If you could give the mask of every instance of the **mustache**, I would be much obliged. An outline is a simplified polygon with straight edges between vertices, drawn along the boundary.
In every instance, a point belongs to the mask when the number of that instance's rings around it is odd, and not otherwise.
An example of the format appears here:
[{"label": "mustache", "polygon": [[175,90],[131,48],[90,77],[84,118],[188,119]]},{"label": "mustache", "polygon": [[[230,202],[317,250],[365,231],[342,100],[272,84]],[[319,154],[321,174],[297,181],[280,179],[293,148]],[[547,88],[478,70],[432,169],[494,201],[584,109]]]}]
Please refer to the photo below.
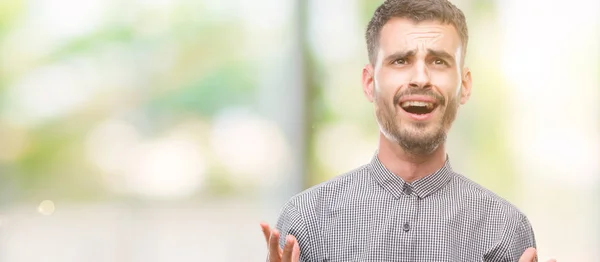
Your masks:
[{"label": "mustache", "polygon": [[434,99],[438,105],[446,106],[446,100],[444,97],[430,89],[416,88],[412,87],[414,88],[408,88],[401,92],[395,94],[393,100],[394,104],[398,104],[401,98],[408,95],[419,95],[428,96]]}]

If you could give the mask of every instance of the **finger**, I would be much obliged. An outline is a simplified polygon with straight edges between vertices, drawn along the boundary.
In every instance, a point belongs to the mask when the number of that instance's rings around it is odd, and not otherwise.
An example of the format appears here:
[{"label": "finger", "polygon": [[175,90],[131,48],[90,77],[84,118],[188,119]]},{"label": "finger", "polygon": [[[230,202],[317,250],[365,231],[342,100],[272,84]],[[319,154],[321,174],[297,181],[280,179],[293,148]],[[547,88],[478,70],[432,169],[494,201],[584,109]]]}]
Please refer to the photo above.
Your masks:
[{"label": "finger", "polygon": [[537,262],[537,253],[535,248],[529,248],[525,250],[518,262]]},{"label": "finger", "polygon": [[286,240],[286,242],[283,249],[282,260],[282,262],[292,262],[292,255],[294,247],[297,243],[297,242],[294,236],[290,235],[287,235]]},{"label": "finger", "polygon": [[266,244],[269,245],[269,240],[271,233],[271,229],[269,225],[265,222],[261,222],[260,224]]},{"label": "finger", "polygon": [[[299,262],[300,258],[300,250],[298,242],[296,241],[294,245],[294,247],[292,253],[292,261],[295,262]],[[554,262],[556,262],[555,260]]]},{"label": "finger", "polygon": [[272,262],[281,262],[281,257],[279,245],[279,234],[278,230],[273,229],[271,235],[269,239],[269,261]]}]

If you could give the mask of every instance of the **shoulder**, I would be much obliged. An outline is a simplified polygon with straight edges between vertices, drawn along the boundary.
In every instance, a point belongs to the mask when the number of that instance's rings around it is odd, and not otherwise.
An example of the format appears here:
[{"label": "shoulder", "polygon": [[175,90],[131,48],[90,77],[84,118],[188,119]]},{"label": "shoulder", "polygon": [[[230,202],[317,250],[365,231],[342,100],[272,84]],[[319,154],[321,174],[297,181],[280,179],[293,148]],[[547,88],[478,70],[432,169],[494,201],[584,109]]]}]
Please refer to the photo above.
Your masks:
[{"label": "shoulder", "polygon": [[476,219],[484,225],[483,231],[487,232],[491,245],[485,256],[485,261],[517,261],[522,253],[529,247],[536,247],[535,235],[529,220],[525,214],[513,204],[484,187],[461,175],[456,175],[452,182],[455,190],[459,192],[460,198],[472,219]]},{"label": "shoulder", "polygon": [[335,203],[338,198],[342,198],[347,195],[352,191],[356,190],[359,185],[361,187],[369,183],[370,177],[370,165],[363,165],[354,169],[311,187],[293,196],[287,201],[286,206],[291,207],[302,213],[309,212],[313,212],[317,209],[320,209]]},{"label": "shoulder", "polygon": [[[349,191],[355,190],[356,185],[362,184],[369,179],[369,165],[362,166],[321,183],[311,187],[291,197],[283,206],[280,213],[276,228],[283,233],[292,234],[300,241],[304,241],[311,234],[319,231],[321,222],[319,218],[326,213],[332,206],[337,205],[339,199],[342,199],[349,194]],[[300,243],[303,250],[303,243]]]},{"label": "shoulder", "polygon": [[506,219],[516,222],[518,222],[526,218],[525,214],[518,208],[515,205],[488,189],[460,174],[456,174],[452,181],[453,188],[459,192],[461,200],[466,202],[473,210],[484,212]]}]

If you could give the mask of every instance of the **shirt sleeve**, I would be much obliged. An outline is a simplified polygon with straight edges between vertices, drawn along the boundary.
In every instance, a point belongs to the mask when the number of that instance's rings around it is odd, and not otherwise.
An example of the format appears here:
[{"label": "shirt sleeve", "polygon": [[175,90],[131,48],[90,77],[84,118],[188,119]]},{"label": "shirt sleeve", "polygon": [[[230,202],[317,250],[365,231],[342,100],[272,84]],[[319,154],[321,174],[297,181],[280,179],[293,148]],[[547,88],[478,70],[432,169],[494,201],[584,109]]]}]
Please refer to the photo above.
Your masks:
[{"label": "shirt sleeve", "polygon": [[507,257],[510,259],[504,261],[518,261],[519,259],[526,249],[530,247],[537,248],[534,233],[532,227],[527,217],[523,216],[522,217],[511,240],[507,249]]},{"label": "shirt sleeve", "polygon": [[521,216],[516,225],[512,227],[512,230],[509,229],[497,247],[487,261],[492,262],[517,262],[526,249],[530,247],[536,248],[536,243],[534,233],[531,225],[527,217]]},{"label": "shirt sleeve", "polygon": [[306,262],[313,261],[311,253],[312,251],[309,231],[301,214],[296,206],[291,202],[286,203],[282,209],[277,223],[276,228],[280,233],[280,239],[279,244],[282,249],[285,244],[285,237],[288,235],[293,235],[298,241],[300,249],[300,262]]}]

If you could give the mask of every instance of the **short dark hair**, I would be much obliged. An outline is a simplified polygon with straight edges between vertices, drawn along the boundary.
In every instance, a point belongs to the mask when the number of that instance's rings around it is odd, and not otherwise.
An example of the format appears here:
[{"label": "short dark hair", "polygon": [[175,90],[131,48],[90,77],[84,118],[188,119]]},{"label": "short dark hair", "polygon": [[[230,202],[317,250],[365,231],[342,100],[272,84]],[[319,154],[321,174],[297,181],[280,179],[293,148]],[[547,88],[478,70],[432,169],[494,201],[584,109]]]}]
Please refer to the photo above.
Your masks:
[{"label": "short dark hair", "polygon": [[368,25],[366,32],[366,38],[369,60],[374,66],[377,55],[377,51],[379,44],[381,30],[388,21],[393,18],[406,18],[418,23],[422,21],[438,21],[444,24],[450,24],[456,28],[462,43],[463,62],[467,47],[468,39],[468,31],[464,14],[460,9],[447,0],[387,0],[376,9],[373,16]]}]

